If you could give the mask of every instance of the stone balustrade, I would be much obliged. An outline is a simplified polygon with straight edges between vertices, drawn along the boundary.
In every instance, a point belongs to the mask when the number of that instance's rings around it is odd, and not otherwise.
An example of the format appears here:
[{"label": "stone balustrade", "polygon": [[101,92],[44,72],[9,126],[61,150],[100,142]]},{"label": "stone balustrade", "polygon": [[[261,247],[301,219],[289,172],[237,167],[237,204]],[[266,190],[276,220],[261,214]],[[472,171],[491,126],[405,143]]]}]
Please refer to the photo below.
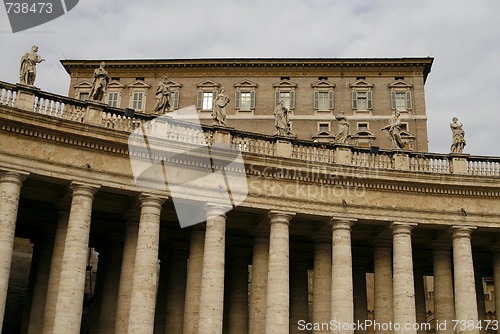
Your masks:
[{"label": "stone balustrade", "polygon": [[217,131],[214,127],[202,125],[202,129],[190,122],[171,119],[167,122],[152,115],[140,113],[135,113],[133,117],[126,117],[124,109],[112,108],[96,101],[84,101],[42,91],[36,87],[12,84],[0,81],[0,106],[11,107],[61,119],[122,131],[131,132],[142,126],[148,135],[158,135],[163,139],[196,145],[211,145],[215,142],[222,142],[245,153],[272,156],[322,163],[333,163],[361,168],[406,170],[419,173],[458,174],[477,176],[500,176],[500,157],[473,156],[466,154],[445,154],[414,152],[400,150],[374,149],[298,140],[294,137],[281,137],[247,132],[230,128],[225,131],[229,136],[215,137]]}]

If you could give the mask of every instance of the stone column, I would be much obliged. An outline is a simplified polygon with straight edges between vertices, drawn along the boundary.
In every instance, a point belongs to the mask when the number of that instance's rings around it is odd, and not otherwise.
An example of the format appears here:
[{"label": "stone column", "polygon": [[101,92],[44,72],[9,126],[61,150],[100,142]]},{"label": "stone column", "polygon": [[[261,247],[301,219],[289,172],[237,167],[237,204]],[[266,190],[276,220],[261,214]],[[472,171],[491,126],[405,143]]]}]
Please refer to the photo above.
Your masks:
[{"label": "stone column", "polygon": [[154,323],[158,273],[158,258],[159,244],[160,218],[161,210],[164,199],[155,196],[142,194],[140,198],[140,203],[141,209],[135,261],[132,281],[129,318],[128,325],[128,333],[132,334],[139,333],[153,333],[154,329]]},{"label": "stone column", "polygon": [[270,234],[269,257],[267,287],[266,312],[266,328],[265,333],[272,334],[289,334],[289,227],[290,221],[294,214],[280,211],[272,211],[269,213],[270,227]]},{"label": "stone column", "polygon": [[126,216],[126,226],[122,259],[120,274],[120,278],[118,288],[117,305],[115,321],[115,333],[127,333],[130,308],[131,293],[134,268],[137,245],[140,214],[134,211],[129,211]]},{"label": "stone column", "polygon": [[[361,258],[355,258],[353,261],[353,275],[354,297],[354,321],[357,323],[364,323],[368,318],[367,291],[366,270],[366,261]],[[355,330],[355,333],[365,334],[369,331],[359,328]]]},{"label": "stone column", "polygon": [[186,288],[183,325],[184,334],[198,334],[199,304],[199,300],[201,292],[201,287],[203,264],[204,250],[205,230],[203,224],[199,224],[191,228],[191,234],[187,277],[186,284]]},{"label": "stone column", "polygon": [[417,224],[395,222],[391,225],[393,234],[393,322],[401,326],[401,330],[394,330],[394,333],[415,334],[417,331],[413,329],[405,331],[405,326],[410,326],[414,325],[416,321],[415,298],[412,252],[411,231]]},{"label": "stone column", "polygon": [[49,278],[46,295],[43,319],[43,329],[42,333],[47,334],[53,334],[54,319],[59,285],[63,254],[65,246],[66,236],[68,226],[70,203],[66,201],[61,201],[59,204],[59,216],[56,229],[51,261]]},{"label": "stone column", "polygon": [[[377,237],[374,241],[374,321],[380,324],[387,324],[393,320],[393,292],[392,257],[392,240],[388,238]],[[389,330],[384,331],[382,328],[376,328],[375,333],[386,334],[393,333]]]},{"label": "stone column", "polygon": [[[495,312],[497,316],[497,319],[500,319],[500,242],[497,241],[493,247],[492,249],[493,253],[493,260],[494,282],[495,304]],[[500,334],[500,325],[498,329],[497,328],[497,333],[499,333]]]},{"label": "stone column", "polygon": [[249,321],[249,334],[261,334],[265,332],[266,320],[266,306],[267,286],[269,247],[269,229],[260,229],[255,231],[254,232],[254,238],[250,292]]},{"label": "stone column", "polygon": [[[459,226],[453,226],[451,230],[453,241],[454,286],[455,290],[455,319],[477,323],[478,319],[477,303],[476,296],[474,274],[472,253],[471,244],[471,234],[475,227]],[[455,333],[479,333],[478,329],[470,330],[464,330],[458,329]]]},{"label": "stone column", "polygon": [[[159,264],[160,268],[159,277],[159,282],[156,301],[155,312],[154,333],[156,334],[160,333],[163,334],[165,331],[166,315],[167,293],[167,287],[169,284],[169,277],[170,257],[168,253],[167,247],[162,247],[160,244],[159,255]],[[167,242],[170,243],[170,240]]]},{"label": "stone column", "polygon": [[122,235],[112,234],[108,238],[108,248],[106,252],[106,262],[105,271],[97,274],[99,277],[99,274],[103,275],[102,292],[98,331],[99,334],[111,334],[115,333],[115,324],[117,308],[118,290],[120,286],[116,283],[120,281],[121,266],[123,250]]},{"label": "stone column", "polygon": [[2,329],[7,293],[13,250],[14,237],[15,233],[17,214],[22,183],[26,176],[16,172],[12,172],[0,171],[0,333]]},{"label": "stone column", "polygon": [[447,327],[436,327],[436,333],[441,334],[454,334],[453,327],[450,325],[455,317],[452,268],[451,261],[451,244],[447,242],[434,242],[431,246],[433,250],[433,265],[434,287],[434,302],[435,318],[438,323],[446,323]]},{"label": "stone column", "polygon": [[249,323],[248,310],[248,269],[250,254],[249,250],[240,248],[236,248],[231,251],[232,256],[231,267],[230,287],[229,294],[229,305],[228,310],[229,312],[228,327],[227,333],[248,334]]},{"label": "stone column", "polygon": [[[313,292],[312,319],[313,323],[329,323],[331,319],[331,304],[332,254],[331,236],[327,234],[316,233],[313,237],[314,241],[314,257],[313,280]],[[329,333],[329,330],[314,330],[313,333]]]},{"label": "stone column", "polygon": [[[475,267],[475,272],[474,274],[475,278],[476,294],[478,314],[478,319],[482,324],[486,323],[484,321],[486,318],[486,307],[484,295],[482,268],[479,268]],[[485,328],[482,328],[478,331],[481,333],[486,333],[486,332]]]},{"label": "stone column", "polygon": [[308,270],[309,254],[293,254],[291,258],[290,279],[290,334],[299,334],[304,332],[298,328],[298,324],[300,320],[310,322],[308,308],[309,304],[308,299]]},{"label": "stone column", "polygon": [[199,322],[199,333],[222,333],[223,323],[224,289],[225,242],[225,238],[226,216],[227,208],[215,205],[207,204],[206,208],[207,214],[204,250],[202,277],[200,299]]},{"label": "stone column", "polygon": [[72,199],[66,236],[60,273],[60,277],[54,316],[54,333],[79,334],[83,308],[83,302],[86,272],[91,219],[93,196],[99,187],[94,185],[90,185],[73,182],[71,185]]},{"label": "stone column", "polygon": [[36,268],[32,266],[32,269],[36,271],[33,290],[29,320],[28,334],[40,334],[43,330],[43,325],[47,290],[49,282],[49,278],[51,265],[52,252],[54,243],[55,233],[54,225],[42,224],[42,235],[38,242],[39,251]]},{"label": "stone column", "polygon": [[[427,317],[425,299],[424,275],[423,268],[424,264],[419,261],[414,261],[414,278],[415,300],[416,322],[420,324],[427,322]],[[418,329],[417,333],[423,334],[427,332],[422,329]]]},{"label": "stone column", "polygon": [[171,253],[168,274],[168,284],[166,294],[167,295],[165,321],[165,333],[182,334],[183,330],[184,304],[186,292],[187,266],[187,262],[188,254],[186,245],[175,243],[170,253]]},{"label": "stone column", "polygon": [[[353,280],[352,275],[352,261],[351,238],[351,227],[354,221],[349,219],[332,218],[330,222],[332,226],[332,280],[331,303],[331,319],[343,324],[352,324],[354,320]],[[351,329],[346,330],[341,329],[332,331],[332,333],[342,333],[346,334],[355,332]]]}]

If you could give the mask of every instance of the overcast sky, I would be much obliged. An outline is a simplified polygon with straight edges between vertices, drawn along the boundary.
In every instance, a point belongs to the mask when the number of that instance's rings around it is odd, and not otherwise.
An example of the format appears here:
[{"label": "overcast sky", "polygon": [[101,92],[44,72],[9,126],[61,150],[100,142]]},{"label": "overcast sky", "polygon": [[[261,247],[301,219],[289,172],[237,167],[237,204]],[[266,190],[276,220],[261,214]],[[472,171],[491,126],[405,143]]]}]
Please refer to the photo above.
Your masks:
[{"label": "overcast sky", "polygon": [[15,83],[18,79],[20,57],[36,43],[39,47],[39,54],[47,60],[38,66],[36,86],[44,90],[66,95],[69,87],[69,77],[59,62],[60,59],[96,59],[250,57],[325,57],[338,58],[367,57],[435,57],[434,63],[426,84],[426,103],[429,133],[429,150],[433,152],[448,153],[451,142],[450,120],[455,115],[464,125],[467,143],[464,154],[500,156],[500,65],[500,0],[463,1],[459,0],[344,0],[238,0],[192,1],[148,0],[137,1],[81,0],[77,6],[65,15],[45,24],[23,32],[12,34],[4,6],[0,10],[0,80]]}]

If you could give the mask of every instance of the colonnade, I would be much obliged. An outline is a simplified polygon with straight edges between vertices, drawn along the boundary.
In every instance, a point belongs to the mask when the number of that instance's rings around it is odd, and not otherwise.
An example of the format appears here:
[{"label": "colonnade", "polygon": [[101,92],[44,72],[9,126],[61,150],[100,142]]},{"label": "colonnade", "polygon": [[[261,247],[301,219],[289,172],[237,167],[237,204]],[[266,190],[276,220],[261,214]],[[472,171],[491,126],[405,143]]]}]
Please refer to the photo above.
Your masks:
[{"label": "colonnade", "polygon": [[[329,218],[329,230],[315,233],[311,238],[314,242],[313,263],[313,294],[311,310],[308,305],[307,274],[309,261],[299,257],[291,268],[290,239],[290,223],[296,213],[272,210],[267,213],[268,224],[253,231],[253,249],[237,251],[231,254],[233,264],[230,271],[226,272],[226,208],[208,204],[206,208],[206,226],[192,227],[189,245],[174,247],[169,260],[161,262],[161,278],[159,274],[160,215],[165,198],[144,194],[139,197],[140,210],[129,212],[122,246],[110,246],[100,269],[103,274],[99,306],[91,331],[98,333],[298,333],[300,319],[309,324],[330,324],[332,320],[344,324],[352,324],[366,317],[366,291],[358,291],[366,273],[352,255],[351,227],[357,223],[355,219],[336,217]],[[44,235],[36,262],[36,282],[32,296],[27,333],[80,333],[93,199],[100,186],[73,182],[70,201],[60,203],[59,219],[56,228]],[[412,248],[412,231],[418,223],[392,222],[389,236],[375,238],[373,242],[374,284],[374,320],[379,323],[399,324],[400,328],[375,330],[380,333],[418,333],[412,325],[418,322],[414,262]],[[471,242],[474,226],[451,226],[450,241],[432,243],[436,317],[439,321],[458,319],[478,322],[478,309]],[[3,321],[19,198],[25,175],[15,172],[1,172],[0,177],[0,315]],[[332,330],[324,326],[313,333],[361,333],[364,329],[343,327]],[[500,255],[495,251],[494,262],[495,279],[500,277]],[[454,332],[449,327],[438,331],[444,333]],[[476,328],[459,332],[478,333]]]}]

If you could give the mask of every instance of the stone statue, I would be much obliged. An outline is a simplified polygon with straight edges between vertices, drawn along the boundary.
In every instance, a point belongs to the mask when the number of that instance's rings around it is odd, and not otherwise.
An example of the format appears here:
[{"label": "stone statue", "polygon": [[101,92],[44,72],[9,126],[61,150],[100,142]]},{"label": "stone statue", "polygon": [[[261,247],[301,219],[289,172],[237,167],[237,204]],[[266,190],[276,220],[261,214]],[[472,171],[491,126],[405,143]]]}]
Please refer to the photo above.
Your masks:
[{"label": "stone statue", "polygon": [[226,94],[226,90],[222,87],[217,94],[213,106],[212,118],[216,121],[218,125],[226,126],[227,125],[226,116],[226,106],[229,102],[230,100]]},{"label": "stone statue", "polygon": [[34,45],[29,52],[25,53],[21,60],[20,71],[20,83],[27,85],[34,85],[35,80],[36,76],[36,64],[41,62],[45,60],[37,54],[38,50],[38,46]]},{"label": "stone statue", "polygon": [[292,134],[290,130],[289,112],[288,108],[285,107],[283,101],[279,101],[275,108],[274,112],[275,120],[275,126],[277,130],[276,134],[274,135],[287,136]]},{"label": "stone statue", "polygon": [[450,125],[450,127],[452,131],[452,138],[451,153],[457,153],[461,154],[466,144],[465,137],[465,132],[463,129],[463,124],[458,122],[458,118],[457,117],[453,117],[452,122]]},{"label": "stone statue", "polygon": [[394,114],[391,118],[388,125],[381,129],[388,131],[389,136],[391,139],[392,144],[394,149],[401,149],[405,146],[404,145],[401,138],[401,123],[400,112],[396,110]]},{"label": "stone statue", "polygon": [[341,110],[338,115],[334,116],[339,123],[337,136],[336,134],[336,143],[343,144],[347,143],[347,140],[350,136],[350,126],[349,122],[348,122],[343,110]]},{"label": "stone statue", "polygon": [[89,93],[89,99],[100,102],[103,100],[108,84],[110,80],[110,77],[105,69],[105,62],[101,62],[100,66],[94,72],[93,82],[91,89]]},{"label": "stone statue", "polygon": [[153,111],[153,113],[158,114],[163,114],[169,110],[170,108],[170,88],[167,83],[168,78],[164,75],[163,79],[158,85],[156,93],[156,97],[157,101]]}]

